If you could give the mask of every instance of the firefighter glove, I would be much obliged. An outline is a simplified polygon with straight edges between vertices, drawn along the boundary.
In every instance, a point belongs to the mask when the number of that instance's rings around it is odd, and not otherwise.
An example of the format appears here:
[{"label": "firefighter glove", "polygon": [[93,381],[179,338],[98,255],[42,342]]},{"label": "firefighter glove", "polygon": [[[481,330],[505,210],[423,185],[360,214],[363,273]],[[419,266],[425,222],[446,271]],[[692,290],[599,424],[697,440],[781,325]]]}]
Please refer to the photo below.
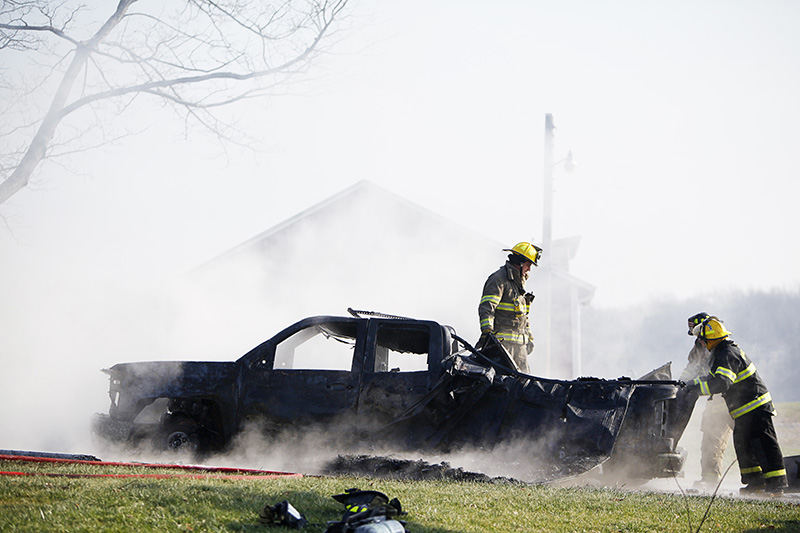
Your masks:
[{"label": "firefighter glove", "polygon": [[528,292],[524,295],[526,301],[528,304],[532,303],[535,297],[534,293]]},{"label": "firefighter glove", "polygon": [[481,334],[476,344],[476,346],[485,346],[489,341],[492,334],[490,330],[486,330],[481,333]]}]

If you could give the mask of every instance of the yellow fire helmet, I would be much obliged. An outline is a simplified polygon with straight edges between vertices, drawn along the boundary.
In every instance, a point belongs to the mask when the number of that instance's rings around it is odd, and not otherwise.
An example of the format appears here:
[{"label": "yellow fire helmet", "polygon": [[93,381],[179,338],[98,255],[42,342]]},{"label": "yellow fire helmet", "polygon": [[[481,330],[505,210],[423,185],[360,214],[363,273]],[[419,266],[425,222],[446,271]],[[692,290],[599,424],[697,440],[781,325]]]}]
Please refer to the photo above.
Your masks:
[{"label": "yellow fire helmet", "polygon": [[692,331],[694,335],[702,339],[709,340],[713,340],[725,338],[732,333],[726,329],[722,321],[718,317],[711,316],[702,321],[701,323],[694,327]]},{"label": "yellow fire helmet", "polygon": [[508,251],[519,255],[527,259],[532,262],[534,266],[538,266],[538,259],[541,257],[543,249],[529,242],[519,242],[510,249],[503,249],[503,251]]}]

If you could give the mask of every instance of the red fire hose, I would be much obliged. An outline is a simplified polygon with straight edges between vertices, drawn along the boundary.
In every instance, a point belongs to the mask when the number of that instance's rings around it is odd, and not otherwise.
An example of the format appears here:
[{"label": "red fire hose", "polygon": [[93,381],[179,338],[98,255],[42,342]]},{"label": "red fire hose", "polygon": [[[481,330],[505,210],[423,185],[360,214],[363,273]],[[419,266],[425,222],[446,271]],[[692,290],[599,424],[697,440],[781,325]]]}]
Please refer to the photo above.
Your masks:
[{"label": "red fire hose", "polygon": [[84,478],[146,478],[167,479],[171,478],[216,479],[265,479],[283,477],[302,477],[302,474],[266,470],[190,465],[122,462],[111,462],[96,460],[88,460],[0,454],[0,461],[38,462],[47,463],[74,464],[86,464],[90,465],[172,469],[199,472],[194,474],[169,474],[165,473],[153,474],[83,474],[32,472],[0,471],[0,475],[11,476],[38,476]]}]

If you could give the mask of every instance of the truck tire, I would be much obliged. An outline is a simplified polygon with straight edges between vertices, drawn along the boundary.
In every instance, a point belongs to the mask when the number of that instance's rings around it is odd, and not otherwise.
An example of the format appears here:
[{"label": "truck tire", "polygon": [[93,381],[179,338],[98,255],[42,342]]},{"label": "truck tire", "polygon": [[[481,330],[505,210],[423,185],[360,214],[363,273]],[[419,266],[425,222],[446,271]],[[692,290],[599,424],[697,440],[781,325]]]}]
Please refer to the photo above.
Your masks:
[{"label": "truck tire", "polygon": [[194,456],[199,454],[204,449],[201,427],[191,419],[186,417],[165,417],[160,426],[156,434],[154,441],[154,446],[157,450],[177,454]]}]

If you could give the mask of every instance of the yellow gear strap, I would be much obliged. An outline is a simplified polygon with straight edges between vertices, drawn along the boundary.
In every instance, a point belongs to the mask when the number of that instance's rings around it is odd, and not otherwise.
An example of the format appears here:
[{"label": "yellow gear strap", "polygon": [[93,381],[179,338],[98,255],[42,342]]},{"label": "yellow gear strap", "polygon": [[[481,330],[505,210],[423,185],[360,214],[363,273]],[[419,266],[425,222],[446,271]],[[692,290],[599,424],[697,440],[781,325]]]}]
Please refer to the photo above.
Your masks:
[{"label": "yellow gear strap", "polygon": [[735,419],[740,417],[752,411],[761,406],[765,405],[771,401],[771,397],[770,393],[765,393],[754,400],[736,409],[730,411],[731,416]]},{"label": "yellow gear strap", "polygon": [[762,469],[759,465],[754,467],[744,468],[740,468],[740,472],[741,474],[745,474],[758,473],[762,471]]},{"label": "yellow gear strap", "polygon": [[748,378],[753,375],[756,371],[755,365],[751,362],[749,366],[745,369],[737,374],[735,379],[732,383],[738,383]]}]

